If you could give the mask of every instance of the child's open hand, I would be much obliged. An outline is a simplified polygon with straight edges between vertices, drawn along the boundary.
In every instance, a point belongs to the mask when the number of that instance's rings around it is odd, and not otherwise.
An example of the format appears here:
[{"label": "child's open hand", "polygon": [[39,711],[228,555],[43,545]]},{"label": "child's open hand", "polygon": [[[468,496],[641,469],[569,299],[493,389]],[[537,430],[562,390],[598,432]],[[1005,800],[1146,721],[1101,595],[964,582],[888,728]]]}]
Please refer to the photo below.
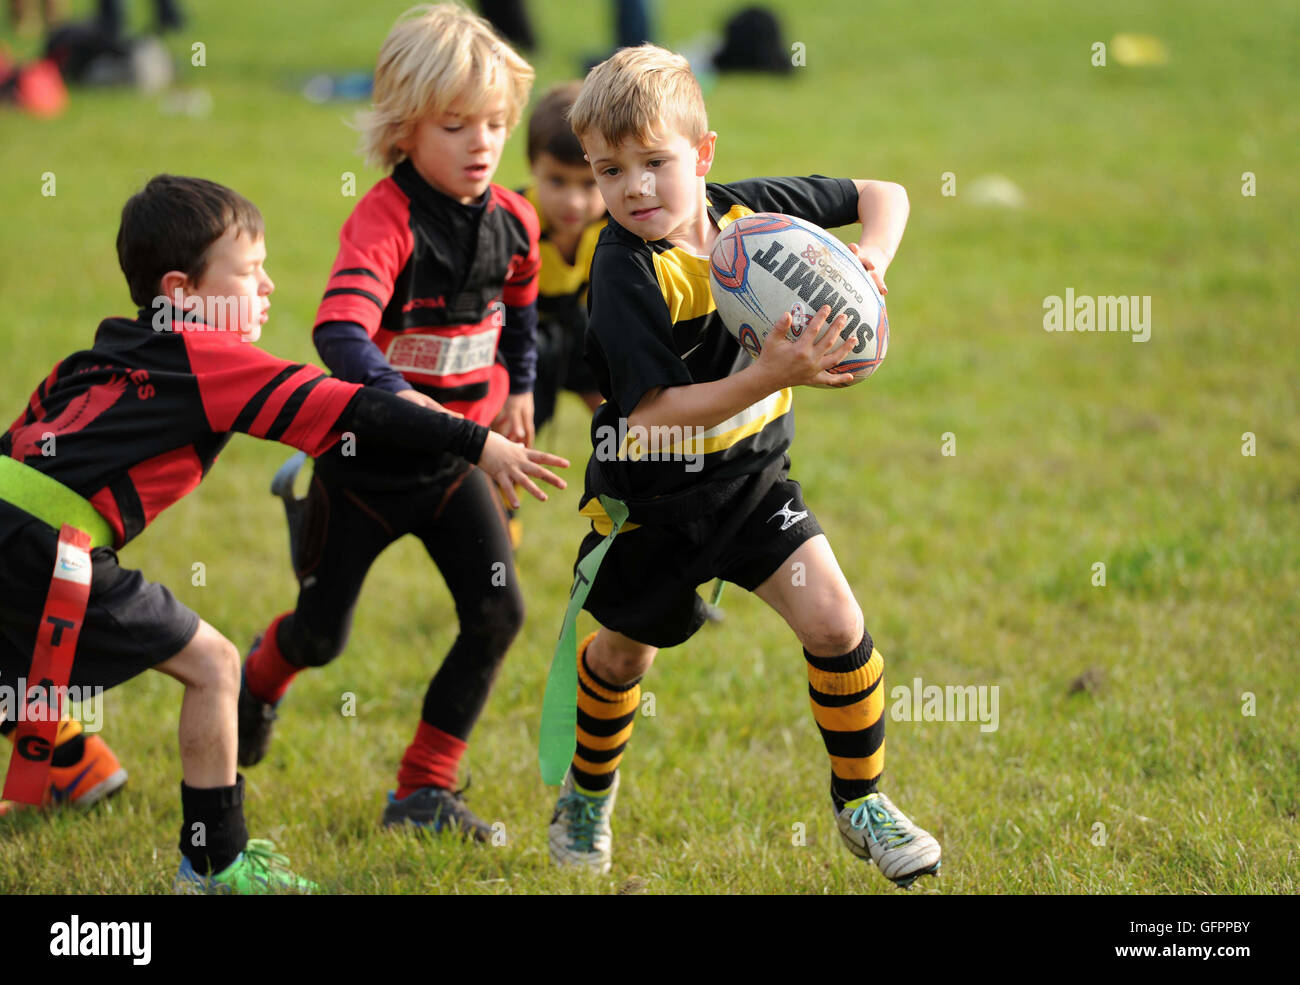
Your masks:
[{"label": "child's open hand", "polygon": [[538,478],[562,490],[566,488],[566,482],[546,469],[544,465],[566,468],[571,464],[561,457],[538,450],[527,448],[522,444],[510,440],[495,432],[489,432],[477,463],[499,487],[512,508],[517,509],[521,506],[515,488],[521,486],[540,501],[546,501],[548,497],[532,480],[530,476]]},{"label": "child's open hand", "polygon": [[840,340],[840,333],[848,320],[844,314],[839,315],[819,340],[818,336],[831,312],[825,304],[795,338],[789,335],[793,319],[788,311],[780,318],[764,341],[756,366],[768,374],[775,384],[774,390],[788,386],[820,384],[835,387],[846,386],[854,382],[853,374],[832,372],[831,368],[847,358],[856,342],[853,336]]},{"label": "child's open hand", "polygon": [[491,428],[513,441],[521,443],[527,447],[531,447],[535,436],[534,427],[534,401],[532,393],[509,395],[500,412],[491,424]]},{"label": "child's open hand", "polygon": [[848,248],[859,259],[865,270],[869,272],[882,296],[889,294],[883,278],[888,267],[890,260],[881,248],[869,245],[863,246],[853,243],[849,243]]}]

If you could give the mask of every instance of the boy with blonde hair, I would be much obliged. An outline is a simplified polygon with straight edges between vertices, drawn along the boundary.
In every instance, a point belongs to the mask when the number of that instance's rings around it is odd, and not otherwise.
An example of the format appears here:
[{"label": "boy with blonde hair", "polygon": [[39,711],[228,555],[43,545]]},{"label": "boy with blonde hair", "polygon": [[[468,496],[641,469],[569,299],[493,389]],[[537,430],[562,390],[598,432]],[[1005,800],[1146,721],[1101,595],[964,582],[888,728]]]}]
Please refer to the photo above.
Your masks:
[{"label": "boy with blonde hair", "polygon": [[[462,415],[526,445],[532,444],[538,245],[537,215],[523,197],[492,183],[507,136],[519,120],[534,78],[531,67],[493,34],[487,23],[456,4],[415,7],[400,18],[382,45],[375,74],[374,106],[363,127],[368,159],[392,171],[363,197],[342,227],[338,252],[315,322],[313,338],[323,361],[343,380],[367,383],[422,406]],[[246,658],[240,701],[239,762],[250,766],[265,757],[277,705],[301,668],[325,665],[343,651],[364,576],[380,552],[406,533],[419,537],[446,582],[455,604],[460,631],[428,688],[414,737],[405,752],[381,822],[386,826],[409,823],[428,831],[455,830],[483,842],[492,831],[454,792],[460,759],[507,650],[522,624],[524,609],[501,505],[485,475],[454,454],[420,462],[405,456],[359,453],[351,458],[333,450],[317,458],[294,562],[301,586],[296,610],[275,617]]]},{"label": "boy with blonde hair", "polygon": [[[758,359],[751,359],[723,326],[710,295],[707,259],[722,228],[753,212],[785,212],[831,228],[861,221],[862,236],[851,248],[880,287],[905,229],[909,201],[902,186],[881,181],[787,178],[706,184],[718,134],[709,130],[700,88],[685,59],[651,44],[619,51],[590,72],[569,116],[612,217],[593,256],[586,355],[607,401],[596,413],[592,435],[664,428],[692,436],[693,456],[646,456],[626,443],[612,456],[602,441],[589,460],[581,511],[593,525],[580,547],[574,595],[601,625],[577,650],[576,744],[555,742],[556,724],[573,711],[552,703],[552,686],[543,723],[543,770],[549,782],[565,781],[548,833],[554,861],[608,871],[617,770],[639,707],[639,682],[660,647],[678,646],[699,630],[707,611],[695,588],[717,576],[753,592],[781,615],[803,645],[813,712],[831,760],[831,794],[837,827],[853,855],[876,862],[885,876],[902,886],[939,869],[940,846],[876,789],[884,757],[883,660],[865,627],[862,612],[797,482],[788,478],[793,386],[849,384],[852,377],[831,372],[855,341],[838,339],[846,317],[838,314],[819,343],[816,335],[845,303],[832,290],[807,329],[791,339],[788,313],[775,326]],[[573,654],[560,647],[551,674],[555,681]]]}]

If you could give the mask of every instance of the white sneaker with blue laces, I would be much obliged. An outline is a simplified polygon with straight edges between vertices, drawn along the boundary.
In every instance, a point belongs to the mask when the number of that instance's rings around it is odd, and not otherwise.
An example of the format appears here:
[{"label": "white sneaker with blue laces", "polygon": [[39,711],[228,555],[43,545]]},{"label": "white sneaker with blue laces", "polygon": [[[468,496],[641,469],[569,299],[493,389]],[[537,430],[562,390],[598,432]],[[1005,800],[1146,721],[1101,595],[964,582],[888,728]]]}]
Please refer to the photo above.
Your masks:
[{"label": "white sneaker with blue laces", "polygon": [[567,774],[548,831],[550,854],[555,865],[588,868],[601,873],[609,873],[611,866],[612,831],[610,822],[619,782],[616,770],[613,783],[606,794],[593,794],[577,789],[571,769]]},{"label": "white sneaker with blue laces", "polygon": [[940,867],[941,850],[937,841],[928,833],[914,824],[883,794],[876,792],[849,802],[836,815],[838,828],[850,851],[860,858],[873,861],[885,876],[902,888],[908,888],[921,874],[937,875]]}]

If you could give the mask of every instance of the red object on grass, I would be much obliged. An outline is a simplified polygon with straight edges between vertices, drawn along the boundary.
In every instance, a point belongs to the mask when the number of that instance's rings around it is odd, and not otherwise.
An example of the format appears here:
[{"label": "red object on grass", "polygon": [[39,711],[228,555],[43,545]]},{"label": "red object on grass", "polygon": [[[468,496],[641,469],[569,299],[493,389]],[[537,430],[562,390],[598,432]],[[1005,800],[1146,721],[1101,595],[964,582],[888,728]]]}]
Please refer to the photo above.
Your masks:
[{"label": "red object on grass", "polygon": [[53,61],[47,59],[38,61],[19,69],[16,92],[18,105],[33,115],[40,117],[54,117],[63,112],[68,102],[67,90],[60,73]]}]

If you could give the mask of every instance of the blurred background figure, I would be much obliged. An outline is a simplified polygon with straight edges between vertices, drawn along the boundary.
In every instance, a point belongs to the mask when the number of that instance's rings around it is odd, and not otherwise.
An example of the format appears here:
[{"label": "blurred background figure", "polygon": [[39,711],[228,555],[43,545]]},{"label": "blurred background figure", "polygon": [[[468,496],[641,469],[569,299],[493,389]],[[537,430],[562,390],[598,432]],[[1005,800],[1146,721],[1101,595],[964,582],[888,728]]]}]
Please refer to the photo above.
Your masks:
[{"label": "blurred background figure", "polygon": [[478,6],[481,14],[493,27],[498,34],[518,50],[531,53],[537,49],[536,36],[524,0],[479,0]]},{"label": "blurred background figure", "polygon": [[[44,55],[57,66],[65,82],[70,85],[134,85],[146,92],[157,92],[170,84],[175,73],[171,58],[160,42],[152,36],[130,38],[125,33],[126,18],[121,0],[99,0],[96,15],[88,20],[68,22],[49,31]],[[154,6],[156,18],[155,29],[158,33],[178,29],[184,21],[176,0],[156,0]]]},{"label": "blurred background figure", "polygon": [[[153,33],[162,34],[172,30],[178,30],[183,24],[183,18],[177,0],[154,0],[155,18]],[[99,0],[99,11],[98,20],[114,33],[120,35],[125,29],[124,6],[122,0]]]},{"label": "blurred background figure", "polygon": [[61,9],[62,5],[58,0],[9,0],[9,15],[11,28],[20,36],[33,36],[51,27],[62,19]]}]

